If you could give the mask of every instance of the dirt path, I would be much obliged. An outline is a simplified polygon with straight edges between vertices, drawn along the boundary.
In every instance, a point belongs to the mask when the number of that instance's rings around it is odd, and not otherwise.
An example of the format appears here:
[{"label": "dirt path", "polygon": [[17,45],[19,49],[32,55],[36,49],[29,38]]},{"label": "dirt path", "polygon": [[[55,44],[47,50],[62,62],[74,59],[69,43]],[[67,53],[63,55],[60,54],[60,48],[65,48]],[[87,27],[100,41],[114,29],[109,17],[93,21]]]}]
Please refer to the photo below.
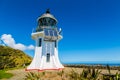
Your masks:
[{"label": "dirt path", "polygon": [[26,69],[19,69],[17,70],[11,70],[7,72],[14,74],[13,75],[13,77],[9,79],[6,80],[24,80],[25,76],[27,73],[25,70]]}]

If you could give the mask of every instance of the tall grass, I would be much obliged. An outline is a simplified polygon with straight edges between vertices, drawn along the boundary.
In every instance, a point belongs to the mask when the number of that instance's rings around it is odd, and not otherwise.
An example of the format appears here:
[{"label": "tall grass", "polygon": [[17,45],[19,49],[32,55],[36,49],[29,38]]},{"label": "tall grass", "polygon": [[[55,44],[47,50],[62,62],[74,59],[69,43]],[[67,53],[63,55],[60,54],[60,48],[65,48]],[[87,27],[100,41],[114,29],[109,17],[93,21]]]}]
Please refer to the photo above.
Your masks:
[{"label": "tall grass", "polygon": [[[89,69],[84,69],[81,74],[78,70],[77,72],[77,69],[70,69],[72,70],[68,73],[67,74],[64,70],[56,72],[57,75],[55,76],[59,76],[60,80],[97,80],[99,75],[101,71],[97,70],[96,70],[93,68]],[[29,72],[26,76],[25,80],[43,80],[45,79],[41,79],[46,75],[44,74],[48,74],[48,72],[39,72],[37,73],[33,72]],[[52,73],[49,75],[52,76]]]},{"label": "tall grass", "polygon": [[103,74],[103,76],[102,80],[120,80],[120,73],[117,72],[116,74],[112,74],[111,71],[111,69],[109,65],[106,66],[106,67],[108,71],[108,74]]},{"label": "tall grass", "polygon": [[61,72],[60,70],[57,74],[61,77],[61,80],[65,80],[65,76],[64,78],[65,74],[63,69]]},{"label": "tall grass", "polygon": [[77,71],[72,69],[69,76],[70,78],[70,80],[97,80],[101,71],[97,70],[99,69],[95,70],[94,68],[89,69],[91,68],[86,68],[88,69],[83,69],[82,73],[81,74]]},{"label": "tall grass", "polygon": [[80,74],[75,70],[77,69],[72,69],[68,76],[69,76],[69,79],[72,80],[79,80],[80,78]]},{"label": "tall grass", "polygon": [[40,73],[38,72],[39,73],[30,72],[25,76],[25,80],[41,80],[43,78],[41,77],[45,75],[45,72]]},{"label": "tall grass", "polygon": [[[96,69],[93,67],[89,68],[84,68],[82,72],[79,71],[79,69],[73,68],[75,69],[71,68],[70,71],[67,72],[64,70],[54,72],[50,72],[52,73],[45,71],[47,72],[40,72],[36,73],[34,72],[30,72],[26,75],[26,79],[24,80],[47,80],[45,79],[49,80],[120,80],[120,73],[119,72],[114,75],[114,77],[111,77],[112,75],[110,71],[108,71],[108,74],[106,75],[101,75],[101,71],[102,70]],[[111,76],[106,76],[109,75]],[[110,68],[108,69],[110,70]],[[57,79],[56,78],[57,75]]]}]

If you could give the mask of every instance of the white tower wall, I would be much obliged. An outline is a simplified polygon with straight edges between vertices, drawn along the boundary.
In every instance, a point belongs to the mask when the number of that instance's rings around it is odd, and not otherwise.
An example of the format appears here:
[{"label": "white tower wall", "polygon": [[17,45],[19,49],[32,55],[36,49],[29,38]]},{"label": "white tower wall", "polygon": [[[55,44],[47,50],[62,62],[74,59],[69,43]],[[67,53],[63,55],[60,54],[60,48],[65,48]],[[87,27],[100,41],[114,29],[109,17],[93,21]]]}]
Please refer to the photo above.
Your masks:
[{"label": "white tower wall", "polygon": [[[58,56],[58,52],[57,45],[55,48],[55,42],[51,42],[45,41],[42,39],[44,38],[38,37],[36,40],[35,38],[36,41],[35,54],[33,59],[31,63],[27,68],[26,70],[52,70],[61,69],[65,67],[60,63]],[[50,61],[49,62],[45,61],[47,60],[47,53],[50,53]],[[39,38],[40,38],[41,38],[42,42],[41,40],[41,47],[37,46],[39,45]]]}]

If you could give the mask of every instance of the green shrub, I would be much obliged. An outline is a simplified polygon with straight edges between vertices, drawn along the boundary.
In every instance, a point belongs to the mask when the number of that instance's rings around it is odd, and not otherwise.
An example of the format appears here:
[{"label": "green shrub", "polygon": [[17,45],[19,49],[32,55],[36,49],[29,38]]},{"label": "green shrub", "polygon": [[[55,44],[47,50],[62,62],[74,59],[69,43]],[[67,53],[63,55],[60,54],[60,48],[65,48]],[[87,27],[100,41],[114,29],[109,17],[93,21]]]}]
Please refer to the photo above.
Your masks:
[{"label": "green shrub", "polygon": [[72,69],[70,73],[69,72],[69,76],[70,80],[79,80],[80,78],[80,74],[76,71],[78,70]]},{"label": "green shrub", "polygon": [[81,80],[97,80],[101,72],[102,71],[97,70],[99,69],[91,68],[86,68],[88,69],[84,69],[81,74],[80,77]]},{"label": "green shrub", "polygon": [[26,66],[30,63],[32,58],[23,52],[23,51],[11,48],[7,46],[1,46],[0,44],[0,69],[4,69],[15,68],[16,66],[16,68],[20,67],[24,67],[25,64]]}]

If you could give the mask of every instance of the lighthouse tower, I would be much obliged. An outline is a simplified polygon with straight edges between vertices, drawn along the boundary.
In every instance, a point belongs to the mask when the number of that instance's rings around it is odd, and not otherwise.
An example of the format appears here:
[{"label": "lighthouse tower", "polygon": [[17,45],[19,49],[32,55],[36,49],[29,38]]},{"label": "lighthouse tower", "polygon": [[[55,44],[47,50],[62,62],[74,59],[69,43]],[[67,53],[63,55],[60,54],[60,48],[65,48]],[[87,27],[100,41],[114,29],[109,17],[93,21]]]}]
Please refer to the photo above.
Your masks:
[{"label": "lighthouse tower", "polygon": [[35,33],[34,31],[32,34],[32,40],[33,38],[36,42],[35,50],[35,54],[33,59],[31,63],[27,68],[27,70],[56,70],[64,68],[62,64],[60,62],[58,56],[58,44],[59,40],[63,39],[62,38],[62,35],[60,35],[60,31],[58,31],[57,26],[57,21],[55,17],[51,14],[50,13],[49,9],[48,11],[47,9],[46,13],[45,13],[41,16],[39,17],[37,21],[38,21],[38,26]]}]

